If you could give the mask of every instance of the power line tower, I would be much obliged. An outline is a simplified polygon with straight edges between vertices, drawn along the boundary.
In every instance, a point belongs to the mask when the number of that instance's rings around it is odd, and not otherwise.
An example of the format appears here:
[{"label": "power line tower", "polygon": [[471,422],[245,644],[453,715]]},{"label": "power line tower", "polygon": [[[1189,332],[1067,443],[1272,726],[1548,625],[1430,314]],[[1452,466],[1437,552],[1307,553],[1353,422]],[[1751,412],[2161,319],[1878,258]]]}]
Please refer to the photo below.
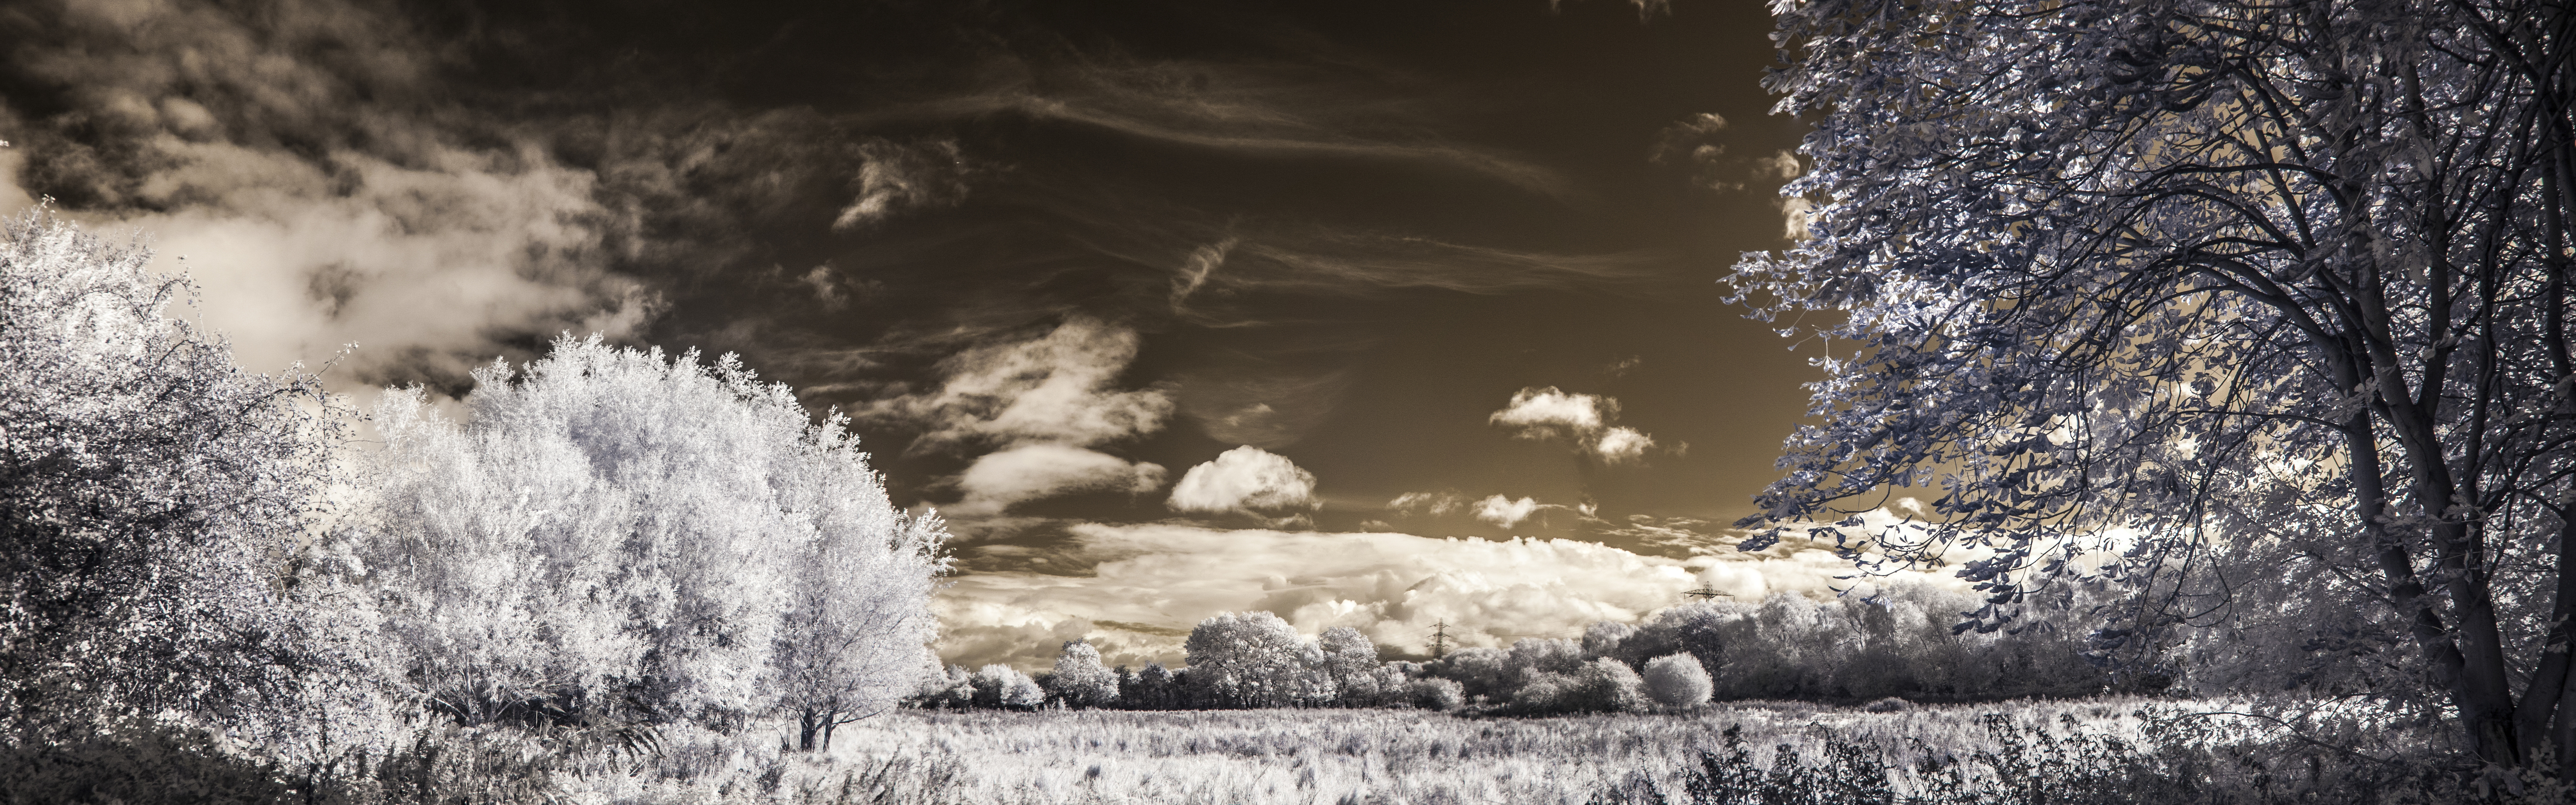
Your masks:
[{"label": "power line tower", "polygon": [[1445,646],[1445,620],[1436,624],[1434,639],[1432,645],[1432,658],[1436,661],[1442,657]]},{"label": "power line tower", "polygon": [[1684,596],[1706,599],[1712,599],[1718,596],[1732,597],[1731,593],[1716,590],[1706,587],[1684,592]]}]

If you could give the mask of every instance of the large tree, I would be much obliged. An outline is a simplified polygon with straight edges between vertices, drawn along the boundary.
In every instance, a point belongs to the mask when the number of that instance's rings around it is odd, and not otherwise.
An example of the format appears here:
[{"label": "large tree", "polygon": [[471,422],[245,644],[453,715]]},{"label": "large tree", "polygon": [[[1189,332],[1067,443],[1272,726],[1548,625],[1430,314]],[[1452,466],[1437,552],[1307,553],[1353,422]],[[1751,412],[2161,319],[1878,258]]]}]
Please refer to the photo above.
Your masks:
[{"label": "large tree", "polygon": [[[184,713],[201,726],[237,732],[315,727],[310,697],[348,671],[300,573],[302,552],[333,476],[331,457],[345,412],[301,367],[273,376],[245,372],[233,362],[226,344],[183,317],[194,290],[187,278],[152,274],[144,247],[111,245],[42,209],[12,216],[0,230],[0,730],[0,740],[49,740],[47,730],[92,728],[125,717]],[[265,742],[300,736],[269,733],[249,736]]]},{"label": "large tree", "polygon": [[910,518],[890,506],[878,478],[836,414],[816,424],[784,385],[761,383],[730,356],[703,365],[694,351],[676,358],[565,337],[542,359],[517,369],[499,362],[479,372],[461,424],[434,411],[420,389],[387,392],[376,413],[385,444],[370,460],[370,503],[354,551],[381,599],[402,675],[443,714],[467,725],[612,714],[622,720],[706,719],[720,725],[781,706],[814,730],[891,705],[924,662],[935,626],[926,608],[944,534],[935,517]]},{"label": "large tree", "polygon": [[[1808,426],[1790,439],[1784,480],[1761,497],[1770,523],[1814,522],[1900,564],[1950,561],[1991,595],[1978,623],[2002,628],[2080,583],[2115,583],[2132,594],[2097,636],[2112,653],[2169,644],[2180,627],[2257,621],[2296,630],[2300,621],[2247,612],[2248,595],[2336,627],[2333,634],[2276,634],[2274,643],[2328,651],[2383,640],[2408,654],[2483,760],[2518,765],[2545,743],[2576,760],[2576,707],[2568,707],[2570,629],[2576,620],[2576,518],[2570,518],[2575,357],[2566,333],[2576,161],[2571,158],[2571,12],[2564,3],[2518,0],[2038,1],[1810,0],[1777,4],[1784,61],[1767,83],[1816,127],[1801,148],[1812,168],[1785,189],[1805,239],[1784,253],[1747,255],[1732,281],[1760,314],[1829,347]],[[1907,487],[1929,487],[1922,523],[1872,534],[1845,517]]]}]

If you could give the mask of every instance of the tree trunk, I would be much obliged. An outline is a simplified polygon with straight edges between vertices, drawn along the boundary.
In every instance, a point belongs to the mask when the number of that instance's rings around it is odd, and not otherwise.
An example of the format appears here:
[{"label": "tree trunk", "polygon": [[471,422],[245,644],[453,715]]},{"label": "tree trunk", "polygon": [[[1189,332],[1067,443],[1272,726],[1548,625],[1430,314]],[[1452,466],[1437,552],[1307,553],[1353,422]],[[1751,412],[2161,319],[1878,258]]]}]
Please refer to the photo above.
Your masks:
[{"label": "tree trunk", "polygon": [[812,751],[816,749],[818,736],[826,734],[830,714],[824,711],[812,709],[799,710],[799,730],[798,751]]}]

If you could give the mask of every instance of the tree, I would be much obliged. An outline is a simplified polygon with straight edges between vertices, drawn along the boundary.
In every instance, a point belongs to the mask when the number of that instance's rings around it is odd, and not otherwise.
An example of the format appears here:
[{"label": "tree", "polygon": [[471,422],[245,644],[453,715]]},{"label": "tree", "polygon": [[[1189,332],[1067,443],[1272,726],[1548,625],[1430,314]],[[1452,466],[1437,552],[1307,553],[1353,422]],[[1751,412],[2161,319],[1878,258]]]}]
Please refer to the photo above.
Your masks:
[{"label": "tree", "polygon": [[385,443],[370,462],[372,501],[357,551],[387,607],[386,633],[404,654],[403,669],[439,711],[467,725],[607,716],[652,721],[687,718],[722,726],[779,706],[795,711],[810,730],[889,705],[927,659],[927,596],[942,533],[935,516],[909,520],[893,510],[837,413],[815,424],[784,385],[762,384],[730,355],[704,366],[693,351],[675,359],[566,336],[544,358],[515,370],[501,361],[479,371],[464,425],[439,417],[418,388],[386,392],[376,414]]},{"label": "tree", "polygon": [[1711,678],[1695,657],[1685,653],[1677,653],[1647,661],[1641,675],[1648,695],[1657,702],[1668,707],[1692,707],[1708,702],[1713,689]]},{"label": "tree", "polygon": [[[2576,64],[2563,8],[2518,0],[2011,2],[1812,0],[1777,7],[1785,64],[1766,83],[1817,126],[1801,147],[1813,168],[1784,189],[1808,237],[1786,253],[1746,255],[1731,282],[1766,321],[1806,320],[1832,346],[1810,410],[1822,421],[1789,439],[1784,479],[1759,498],[1774,527],[1802,526],[1887,557],[1881,568],[1949,560],[1989,598],[1971,621],[1979,629],[2015,628],[2091,583],[2129,591],[2097,636],[2104,659],[2151,657],[2200,626],[2250,624],[2285,630],[2272,640],[2303,645],[2302,628],[2385,634],[2407,645],[2480,759],[2515,766],[2543,744],[2576,761],[2576,707],[2564,706],[2576,604],[2576,518],[2571,518],[2569,280]],[[1919,523],[1873,533],[1852,516],[1905,486],[1931,489]]]},{"label": "tree", "polygon": [[1063,700],[1067,706],[1077,708],[1104,707],[1120,702],[1120,677],[1102,665],[1099,652],[1084,639],[1064,642],[1054,666],[1052,682],[1055,695]]},{"label": "tree", "polygon": [[1526,672],[1512,699],[1513,708],[1532,713],[1587,712],[1633,712],[1645,709],[1648,701],[1643,681],[1633,669],[1615,659],[1604,657],[1577,664],[1565,672],[1532,669]]},{"label": "tree", "polygon": [[1158,662],[1148,664],[1144,670],[1138,673],[1136,683],[1131,686],[1122,686],[1122,698],[1127,708],[1152,710],[1173,709],[1180,705],[1176,700],[1178,693],[1173,674]]},{"label": "tree", "polygon": [[1348,627],[1333,627],[1317,637],[1317,647],[1322,655],[1322,668],[1334,687],[1333,702],[1339,707],[1372,707],[1401,699],[1406,693],[1408,681],[1402,673],[1379,662],[1377,645],[1358,630]]},{"label": "tree", "polygon": [[800,525],[810,524],[812,537],[791,556],[797,576],[794,602],[786,615],[772,662],[781,686],[779,705],[798,720],[800,750],[827,749],[835,727],[884,712],[894,706],[919,671],[917,663],[928,658],[924,646],[936,637],[937,625],[927,606],[933,579],[948,563],[938,552],[946,537],[944,524],[933,511],[907,518],[887,501],[881,482],[855,450],[855,441],[841,434],[837,415],[814,438],[824,471],[838,476],[780,490],[806,499],[783,501]]},{"label": "tree", "polygon": [[1335,693],[1331,676],[1323,669],[1324,656],[1319,648],[1299,636],[1284,620],[1268,612],[1222,613],[1199,622],[1185,642],[1191,692],[1201,706],[1244,708],[1315,706],[1331,701]]},{"label": "tree", "polygon": [[1030,710],[1045,703],[1045,691],[1028,675],[1006,665],[988,664],[975,672],[972,678],[974,704],[981,707]]},{"label": "tree", "polygon": [[150,276],[147,249],[112,247],[40,208],[0,224],[0,472],[0,726],[18,733],[4,740],[47,740],[46,730],[95,728],[116,719],[179,713],[220,732],[310,726],[306,699],[350,667],[305,572],[305,537],[316,527],[347,410],[299,366],[275,377],[243,372],[224,345],[169,309],[194,294],[187,278]]}]

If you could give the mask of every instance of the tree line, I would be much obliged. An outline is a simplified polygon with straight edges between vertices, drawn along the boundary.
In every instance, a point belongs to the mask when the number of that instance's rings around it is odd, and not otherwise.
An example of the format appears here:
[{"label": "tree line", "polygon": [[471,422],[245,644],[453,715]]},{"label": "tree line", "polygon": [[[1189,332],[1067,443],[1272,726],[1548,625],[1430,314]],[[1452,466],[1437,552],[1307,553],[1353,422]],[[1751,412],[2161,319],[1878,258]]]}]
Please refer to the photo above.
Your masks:
[{"label": "tree line", "polygon": [[1524,638],[1506,647],[1466,647],[1427,662],[1378,660],[1382,650],[1356,629],[1335,626],[1308,640],[1271,612],[1224,613],[1200,622],[1187,637],[1184,667],[1104,668],[1099,651],[1085,640],[1065,642],[1052,669],[1032,676],[1006,665],[954,666],[927,676],[905,702],[914,707],[960,709],[1102,708],[1144,710],[1273,707],[1403,707],[1519,714],[1626,712],[1689,708],[1715,700],[1798,699],[1851,703],[1887,699],[1928,702],[1959,702],[2162,691],[2177,683],[2173,666],[2146,670],[2100,662],[2081,635],[2051,628],[1984,633],[1952,628],[1959,615],[1976,607],[1977,597],[1924,584],[1890,584],[1870,596],[1849,595],[1823,601],[1779,592],[1759,601],[1695,601],[1658,611],[1639,623],[1596,622],[1579,639]]}]

